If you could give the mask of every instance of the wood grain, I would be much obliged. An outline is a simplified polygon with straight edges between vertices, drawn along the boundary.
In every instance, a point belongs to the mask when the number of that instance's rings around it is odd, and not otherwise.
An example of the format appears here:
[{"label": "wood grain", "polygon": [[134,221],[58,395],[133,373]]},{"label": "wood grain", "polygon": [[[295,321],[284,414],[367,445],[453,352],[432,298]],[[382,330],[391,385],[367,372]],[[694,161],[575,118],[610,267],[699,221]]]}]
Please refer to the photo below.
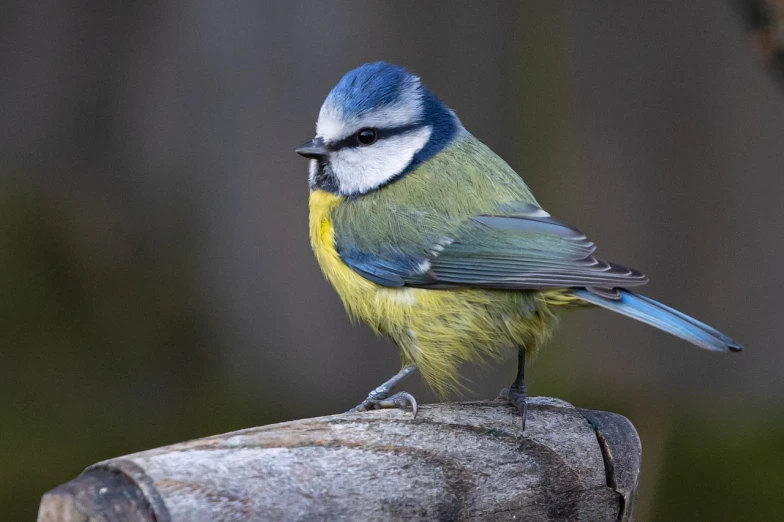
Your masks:
[{"label": "wood grain", "polygon": [[416,421],[409,412],[387,410],[305,419],[224,434],[133,454],[92,465],[79,477],[45,494],[41,503],[38,522],[93,521],[172,522],[198,521],[339,520],[386,521],[396,520],[575,521],[631,520],[639,475],[640,443],[633,425],[621,415],[577,409],[556,399],[532,398],[526,431],[522,434],[516,410],[503,400],[422,406]]}]

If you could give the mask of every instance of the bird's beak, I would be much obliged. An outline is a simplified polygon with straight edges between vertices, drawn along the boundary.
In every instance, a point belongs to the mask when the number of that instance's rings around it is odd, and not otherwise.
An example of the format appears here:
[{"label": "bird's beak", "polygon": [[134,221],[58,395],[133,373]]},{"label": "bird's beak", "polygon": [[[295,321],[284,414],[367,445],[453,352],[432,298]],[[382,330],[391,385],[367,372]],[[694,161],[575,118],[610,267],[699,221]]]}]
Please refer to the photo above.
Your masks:
[{"label": "bird's beak", "polygon": [[322,138],[315,138],[312,140],[305,143],[296,149],[295,152],[306,158],[313,159],[319,159],[328,155],[329,152]]}]

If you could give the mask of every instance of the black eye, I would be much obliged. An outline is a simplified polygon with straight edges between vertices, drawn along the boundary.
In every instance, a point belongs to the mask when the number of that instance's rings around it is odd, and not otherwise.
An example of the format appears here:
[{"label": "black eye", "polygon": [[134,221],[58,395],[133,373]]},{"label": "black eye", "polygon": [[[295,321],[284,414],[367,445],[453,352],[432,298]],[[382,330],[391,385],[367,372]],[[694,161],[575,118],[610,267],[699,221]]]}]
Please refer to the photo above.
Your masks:
[{"label": "black eye", "polygon": [[358,141],[361,145],[370,145],[376,142],[377,138],[377,134],[376,130],[370,128],[366,128],[359,131],[356,136]]}]

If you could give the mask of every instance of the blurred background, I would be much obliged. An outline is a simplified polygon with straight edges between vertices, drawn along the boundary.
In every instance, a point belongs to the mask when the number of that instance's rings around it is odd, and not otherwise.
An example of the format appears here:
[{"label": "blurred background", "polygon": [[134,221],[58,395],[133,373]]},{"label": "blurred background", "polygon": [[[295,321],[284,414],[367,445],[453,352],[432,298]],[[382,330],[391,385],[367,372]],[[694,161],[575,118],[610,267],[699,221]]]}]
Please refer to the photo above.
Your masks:
[{"label": "blurred background", "polygon": [[[67,3],[51,1],[0,3],[0,509],[4,520],[34,520],[40,495],[99,460],[174,442],[266,423],[345,411],[398,369],[398,349],[350,322],[312,257],[307,236],[307,164],[292,150],[311,137],[321,100],[344,73],[364,62],[382,59],[410,67],[457,112],[466,127],[518,170],[553,216],[578,227],[597,243],[602,257],[644,270],[651,280],[646,293],[720,328],[748,346],[741,355],[713,355],[643,325],[597,309],[564,316],[561,330],[528,373],[531,394],[556,396],[582,407],[620,412],[635,422],[643,442],[643,480],[637,520],[778,520],[784,503],[784,355],[780,347],[784,246],[784,81],[784,27],[781,1],[537,2],[258,2],[160,1]],[[473,399],[494,397],[515,376],[512,362],[480,371],[467,369]],[[424,403],[434,398],[416,379],[406,387]]]}]

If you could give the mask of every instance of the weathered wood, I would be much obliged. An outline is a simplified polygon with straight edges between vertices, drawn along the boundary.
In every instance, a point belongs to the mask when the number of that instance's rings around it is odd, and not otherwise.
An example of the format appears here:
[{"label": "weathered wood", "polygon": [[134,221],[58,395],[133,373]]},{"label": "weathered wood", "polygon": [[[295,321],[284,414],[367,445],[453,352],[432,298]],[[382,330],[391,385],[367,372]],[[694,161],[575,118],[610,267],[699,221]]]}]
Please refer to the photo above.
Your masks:
[{"label": "weathered wood", "polygon": [[577,409],[556,399],[534,398],[529,401],[528,424],[523,435],[516,410],[503,400],[422,406],[416,421],[409,412],[390,410],[328,416],[248,429],[134,454],[92,465],[79,477],[45,494],[41,503],[38,522],[93,521],[152,522],[306,520],[441,520],[600,521],[631,520],[640,466],[640,443],[633,425],[621,415]]},{"label": "weathered wood", "polygon": [[622,495],[621,514],[620,519],[624,522],[632,520],[635,501],[638,488],[641,460],[641,443],[636,431],[629,420],[617,414],[583,409],[581,412],[594,428],[602,450],[607,478],[607,484]]},{"label": "weathered wood", "polygon": [[145,495],[129,476],[121,472],[108,469],[92,469],[73,480],[56,488],[44,495],[39,510],[38,521],[92,522],[97,521],[128,522],[156,522],[163,519],[157,519]]}]

